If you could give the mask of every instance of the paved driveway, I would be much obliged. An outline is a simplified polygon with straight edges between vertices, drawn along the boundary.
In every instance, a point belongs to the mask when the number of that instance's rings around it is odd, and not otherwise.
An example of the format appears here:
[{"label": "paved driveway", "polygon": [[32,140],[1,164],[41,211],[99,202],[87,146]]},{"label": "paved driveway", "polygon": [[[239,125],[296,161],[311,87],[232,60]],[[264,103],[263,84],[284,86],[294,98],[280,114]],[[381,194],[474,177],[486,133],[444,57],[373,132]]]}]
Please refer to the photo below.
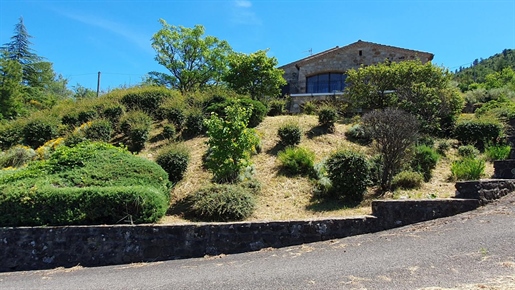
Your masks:
[{"label": "paved driveway", "polygon": [[417,224],[383,232],[279,249],[265,249],[258,252],[162,262],[91,268],[74,267],[69,269],[0,273],[0,289],[422,289],[456,288],[461,289],[515,289],[515,193],[475,211],[447,218]]}]

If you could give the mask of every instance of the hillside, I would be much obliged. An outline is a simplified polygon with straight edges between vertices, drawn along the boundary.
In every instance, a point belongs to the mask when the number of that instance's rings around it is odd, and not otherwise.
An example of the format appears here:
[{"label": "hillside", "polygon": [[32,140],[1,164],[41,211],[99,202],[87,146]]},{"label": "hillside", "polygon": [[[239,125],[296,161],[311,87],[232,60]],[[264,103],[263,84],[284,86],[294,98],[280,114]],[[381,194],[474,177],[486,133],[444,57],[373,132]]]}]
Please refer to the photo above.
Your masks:
[{"label": "hillside", "polygon": [[[345,216],[370,214],[370,202],[374,197],[374,188],[370,188],[368,196],[358,207],[349,208],[337,201],[323,201],[313,198],[313,184],[307,177],[287,176],[280,172],[280,165],[276,157],[278,146],[277,128],[287,121],[298,122],[305,133],[318,125],[317,116],[307,115],[297,115],[295,116],[286,116],[268,117],[256,128],[262,139],[263,151],[253,158],[256,173],[255,177],[262,184],[262,191],[258,199],[258,208],[249,220],[279,220]],[[176,208],[178,202],[188,194],[210,183],[211,174],[202,169],[202,156],[207,148],[205,144],[206,138],[196,138],[185,142],[187,147],[191,149],[192,157],[187,172],[183,181],[179,182],[172,192],[172,208],[169,214],[162,219],[160,223],[183,223],[188,221],[183,218]],[[441,158],[434,173],[433,179],[418,190],[406,191],[400,190],[386,194],[386,198],[409,198],[448,197],[453,196],[455,191],[454,182],[447,181],[450,174],[450,163],[455,159],[453,148],[446,157]],[[371,154],[371,148],[354,144],[346,140],[344,133],[352,124],[338,123],[334,134],[327,134],[309,137],[305,134],[300,145],[316,152],[316,162],[319,162],[330,155],[330,153],[340,148],[350,148]],[[487,164],[487,177],[492,174],[492,164]],[[140,153],[152,159],[152,150]]]},{"label": "hillside", "polygon": [[506,49],[499,53],[498,53],[485,59],[477,60],[479,59],[474,60],[472,66],[463,68],[461,66],[455,73],[455,78],[458,82],[460,87],[464,91],[470,84],[475,82],[480,83],[484,82],[486,75],[495,72],[499,72],[503,69],[509,67],[515,70],[515,49]]}]

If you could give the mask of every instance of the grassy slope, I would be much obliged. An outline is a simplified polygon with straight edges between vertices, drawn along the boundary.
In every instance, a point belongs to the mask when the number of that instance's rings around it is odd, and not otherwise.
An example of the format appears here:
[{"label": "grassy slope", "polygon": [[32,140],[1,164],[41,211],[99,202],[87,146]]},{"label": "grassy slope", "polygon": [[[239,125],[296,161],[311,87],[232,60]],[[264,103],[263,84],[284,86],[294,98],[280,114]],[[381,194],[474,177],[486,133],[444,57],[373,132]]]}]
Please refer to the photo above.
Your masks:
[{"label": "grassy slope", "polygon": [[[373,189],[370,189],[369,195],[358,207],[347,209],[343,205],[336,202],[320,202],[312,198],[312,183],[307,177],[289,177],[281,174],[279,163],[276,157],[278,149],[277,129],[284,123],[290,121],[297,122],[305,133],[317,126],[318,120],[316,116],[300,115],[298,116],[288,116],[268,117],[256,128],[262,140],[263,149],[261,153],[253,157],[256,173],[255,177],[262,183],[262,192],[258,198],[258,208],[250,220],[283,220],[361,215],[370,213],[370,202],[373,198]],[[191,160],[185,178],[174,189],[172,193],[172,204],[176,202],[188,194],[210,183],[211,174],[202,169],[202,156],[207,148],[205,144],[206,138],[196,138],[185,142],[191,151]],[[454,182],[447,181],[450,174],[450,163],[456,158],[452,149],[447,156],[440,159],[431,182],[424,184],[421,189],[409,191],[397,191],[393,193],[388,193],[385,197],[402,198],[425,198],[433,194],[439,197],[449,197],[454,195]],[[300,145],[316,152],[316,162],[320,161],[339,148],[352,148],[369,154],[371,149],[348,142],[343,133],[352,125],[336,124],[336,132],[332,134],[326,134],[311,136],[304,135]],[[169,214],[160,221],[166,224],[189,222],[176,214]],[[154,150],[163,145],[166,141],[153,143],[143,154],[152,159]],[[491,176],[493,170],[491,164],[487,164],[486,176]]]}]

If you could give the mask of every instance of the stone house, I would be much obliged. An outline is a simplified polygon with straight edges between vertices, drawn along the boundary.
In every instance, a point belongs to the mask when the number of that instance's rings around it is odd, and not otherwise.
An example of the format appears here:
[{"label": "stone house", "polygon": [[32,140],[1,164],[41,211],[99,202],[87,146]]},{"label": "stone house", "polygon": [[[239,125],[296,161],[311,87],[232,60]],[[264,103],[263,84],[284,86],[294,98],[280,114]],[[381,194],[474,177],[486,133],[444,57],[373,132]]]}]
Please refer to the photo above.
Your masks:
[{"label": "stone house", "polygon": [[279,67],[285,72],[283,76],[288,83],[283,89],[283,94],[292,96],[291,112],[300,112],[300,105],[305,102],[312,100],[322,100],[343,94],[347,70],[375,64],[388,60],[398,62],[398,61],[419,59],[423,62],[428,62],[432,60],[434,55],[430,53],[396,47],[358,40],[358,41],[343,47],[336,47]]}]

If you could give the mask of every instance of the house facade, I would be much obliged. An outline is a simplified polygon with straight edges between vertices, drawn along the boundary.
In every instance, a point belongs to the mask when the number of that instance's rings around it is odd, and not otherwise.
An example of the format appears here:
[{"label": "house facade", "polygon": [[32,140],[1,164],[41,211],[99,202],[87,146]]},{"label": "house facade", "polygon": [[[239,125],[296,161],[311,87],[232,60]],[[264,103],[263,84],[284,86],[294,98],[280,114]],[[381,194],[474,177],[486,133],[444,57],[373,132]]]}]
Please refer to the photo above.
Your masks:
[{"label": "house facade", "polygon": [[341,47],[337,47],[318,53],[297,61],[278,67],[284,71],[284,77],[288,84],[283,89],[283,94],[291,96],[293,101],[290,112],[300,112],[300,105],[307,101],[317,99],[324,99],[330,96],[341,95],[345,87],[346,72],[350,69],[356,69],[362,66],[373,65],[387,60],[397,62],[407,60],[413,60],[418,59],[424,63],[432,60],[434,55],[430,53],[396,47],[358,40],[357,42]]}]

